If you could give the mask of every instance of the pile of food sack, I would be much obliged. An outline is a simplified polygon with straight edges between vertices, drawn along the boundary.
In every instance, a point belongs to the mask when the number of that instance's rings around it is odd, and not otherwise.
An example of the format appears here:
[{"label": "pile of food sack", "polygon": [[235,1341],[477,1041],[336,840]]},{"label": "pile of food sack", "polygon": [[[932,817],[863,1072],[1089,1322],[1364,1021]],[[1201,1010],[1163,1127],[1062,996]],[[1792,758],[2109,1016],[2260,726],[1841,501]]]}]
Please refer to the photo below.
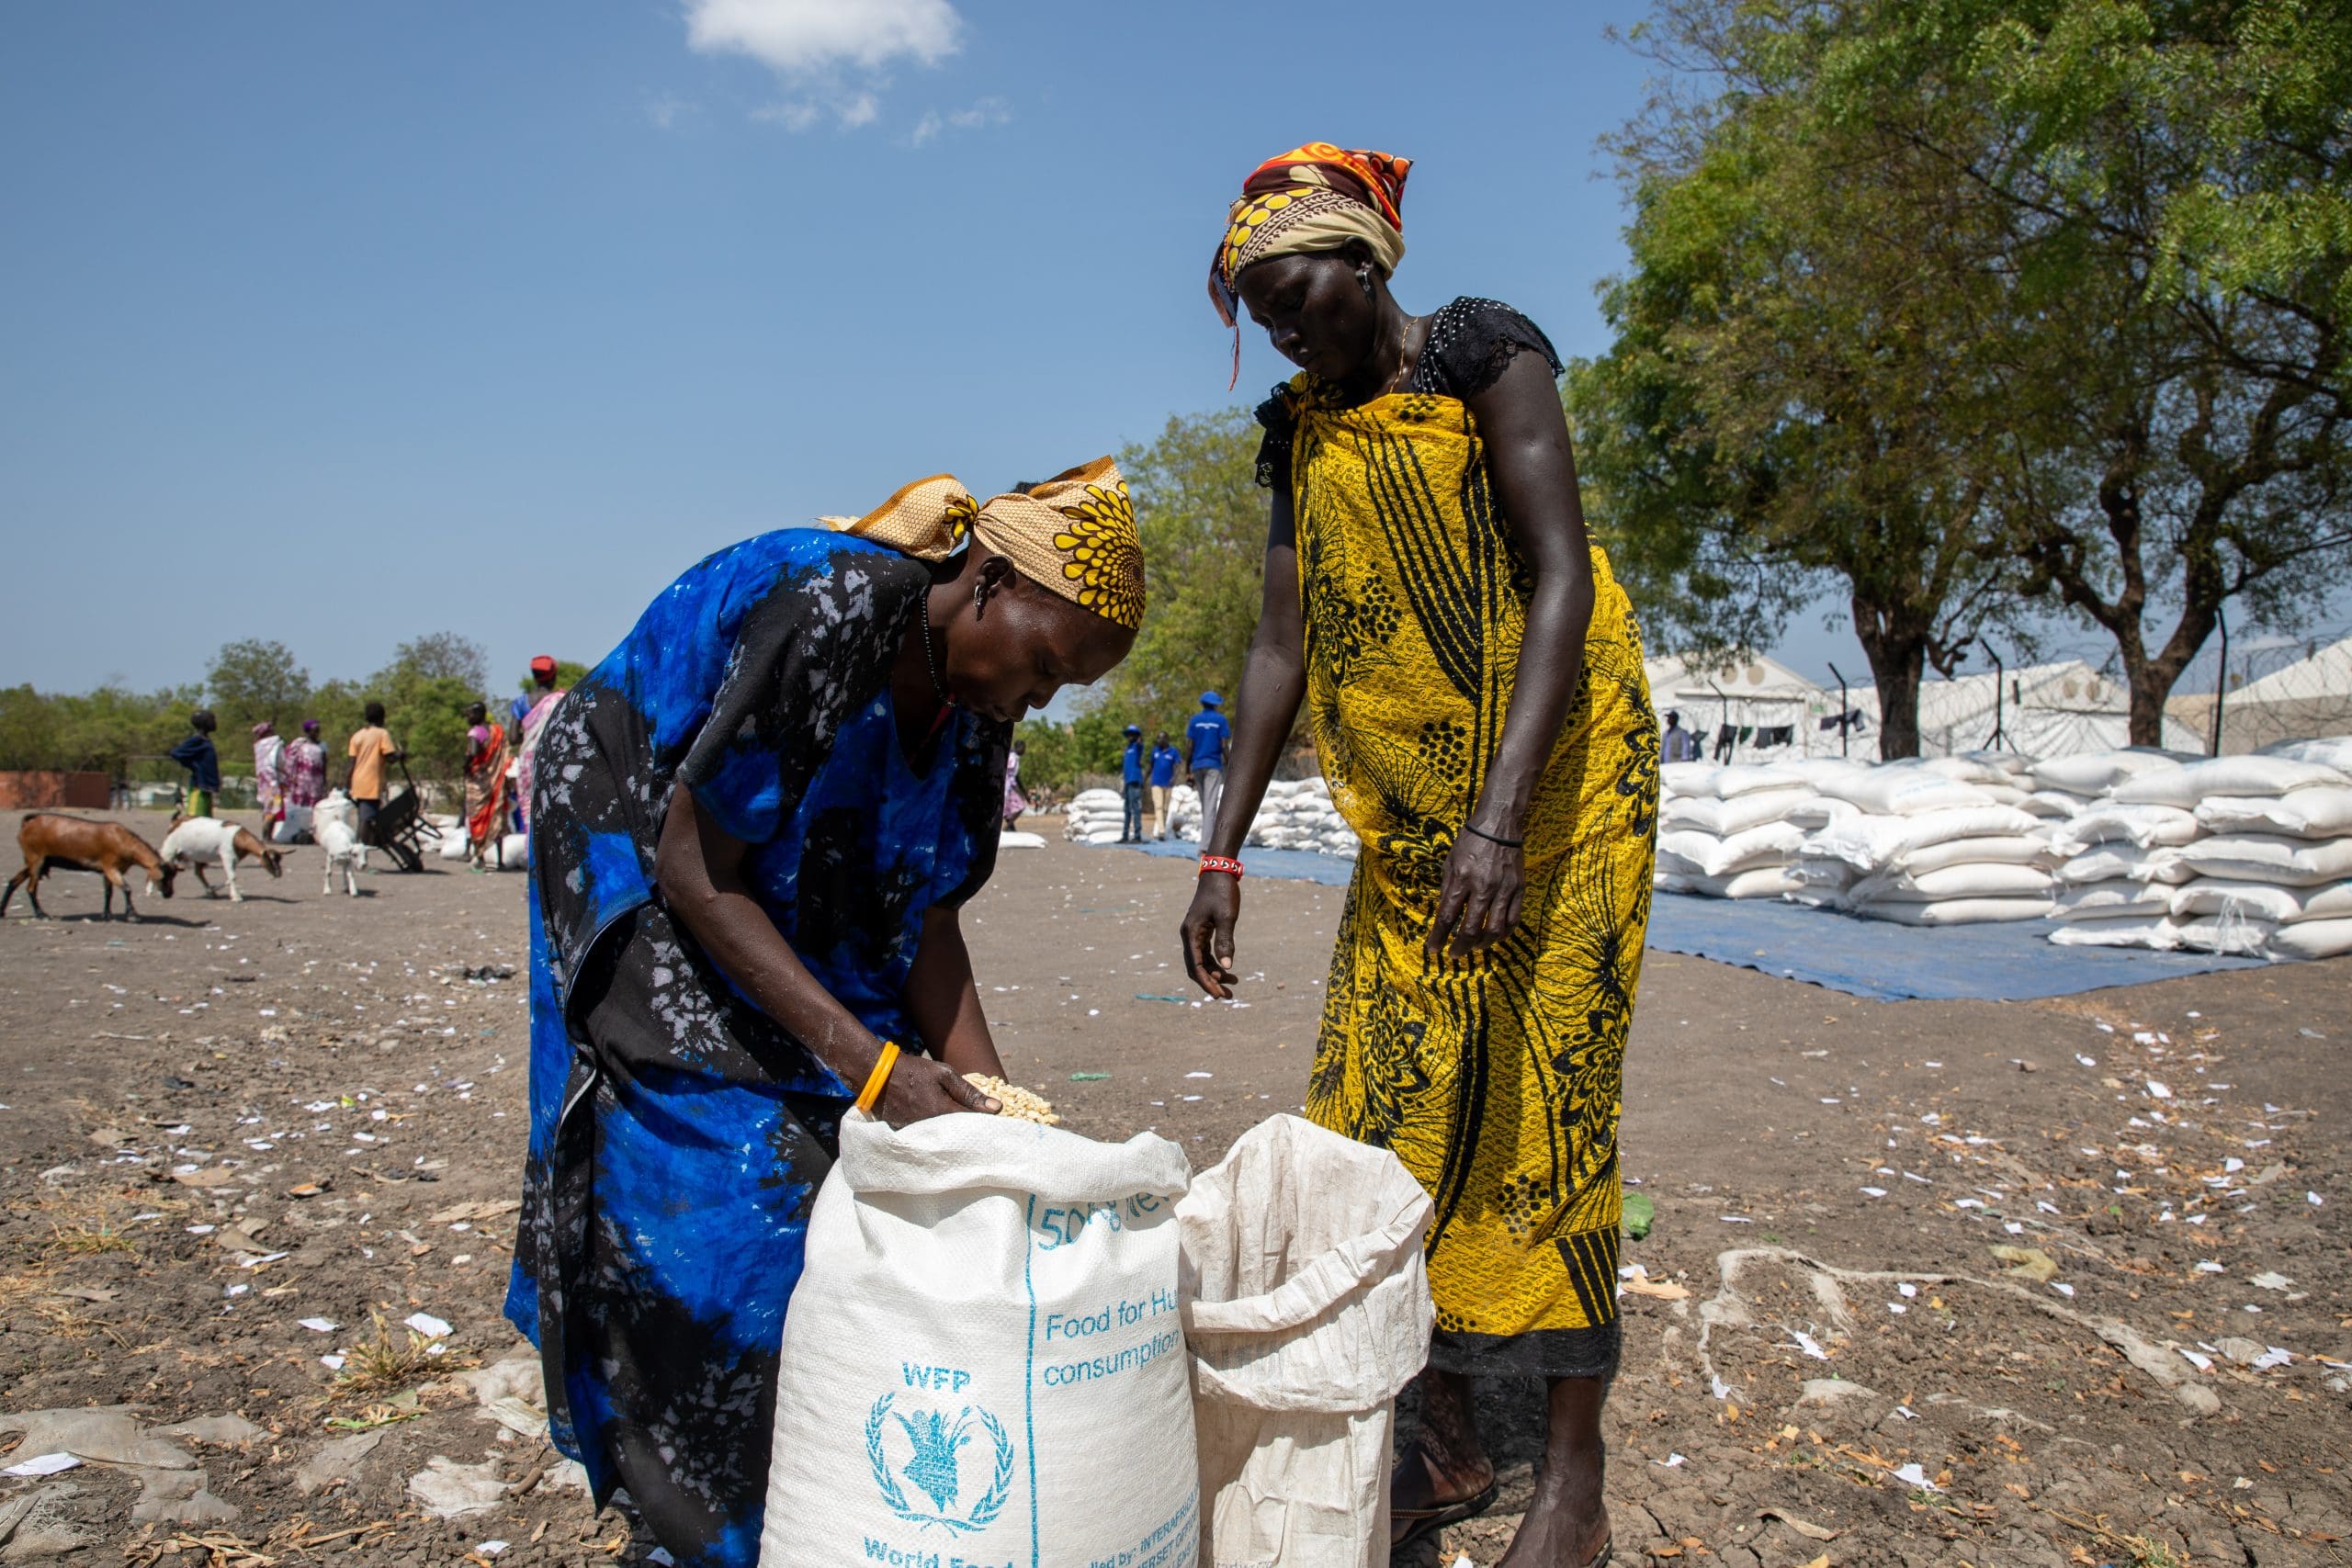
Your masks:
[{"label": "pile of food sack", "polygon": [[2050,761],[2036,770],[2050,786],[2075,795],[2080,809],[2052,832],[2053,845],[2068,856],[2060,865],[2056,942],[2070,945],[2129,946],[2299,959],[2352,953],[2352,737],[2284,743],[2254,755],[2184,761],[2142,750]]},{"label": "pile of food sack", "polygon": [[2352,738],[2287,742],[2250,756],[2202,759],[2143,748],[2040,760],[1994,751],[1873,765],[1832,759],[1758,765],[1668,764],[1664,769],[1656,885],[1661,890],[1734,898],[1774,898],[1925,927],[2053,918],[2062,945],[2143,946],[2305,960],[2352,952]]}]

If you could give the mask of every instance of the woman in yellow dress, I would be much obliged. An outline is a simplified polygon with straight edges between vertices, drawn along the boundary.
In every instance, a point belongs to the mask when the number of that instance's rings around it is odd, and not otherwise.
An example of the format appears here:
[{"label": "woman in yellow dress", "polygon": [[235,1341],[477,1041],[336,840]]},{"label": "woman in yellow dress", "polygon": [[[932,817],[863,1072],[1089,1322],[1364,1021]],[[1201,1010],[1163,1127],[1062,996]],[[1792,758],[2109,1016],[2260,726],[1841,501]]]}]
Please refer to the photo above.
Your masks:
[{"label": "woman in yellow dress", "polygon": [[1241,306],[1301,371],[1263,406],[1260,480],[1273,491],[1262,609],[1242,685],[1226,799],[1182,932],[1189,973],[1214,997],[1231,986],[1241,842],[1303,700],[1336,806],[1363,842],[1336,942],[1307,1104],[1317,1123],[1394,1151],[1434,1201],[1426,1255],[1438,1316],[1418,1435],[1393,1479],[1394,1534],[1399,1547],[1489,1506],[1496,1486],[1469,1397],[1474,1372],[1546,1378],[1548,1434],[1538,1485],[1504,1568],[1581,1568],[1608,1555],[1600,1415],[1621,1339],[1614,1301],[1621,1200],[1617,1148],[1622,1061],[1641,965],[1657,828],[1658,740],[1631,604],[1585,536],[1553,348],[1530,321],[1495,301],[1465,298],[1418,318],[1400,308],[1387,284],[1404,251],[1399,210],[1407,161],[1316,142],[1260,165],[1232,207],[1210,292],[1229,326]]}]

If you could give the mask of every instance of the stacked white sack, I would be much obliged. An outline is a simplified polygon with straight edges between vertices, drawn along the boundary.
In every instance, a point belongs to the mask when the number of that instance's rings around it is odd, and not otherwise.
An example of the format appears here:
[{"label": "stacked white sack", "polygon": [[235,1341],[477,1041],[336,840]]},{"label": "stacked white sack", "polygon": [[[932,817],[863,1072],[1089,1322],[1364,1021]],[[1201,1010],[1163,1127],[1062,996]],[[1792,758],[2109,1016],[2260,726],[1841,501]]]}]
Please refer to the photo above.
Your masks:
[{"label": "stacked white sack", "polygon": [[1654,886],[1661,890],[1734,898],[1776,897],[1796,887],[1787,872],[1805,830],[1789,819],[1791,811],[1818,797],[1803,773],[1790,765],[1673,763],[1661,768],[1662,796]]},{"label": "stacked white sack", "polygon": [[1188,784],[1175,785],[1170,795],[1170,836],[1198,844],[1201,835],[1201,803],[1198,789]]},{"label": "stacked white sack", "polygon": [[2041,818],[2025,808],[2024,774],[1997,757],[1964,757],[1886,764],[1823,778],[1822,794],[1849,807],[1804,839],[1792,876],[1800,884],[1797,899],[1904,924],[1939,926],[2041,918],[2051,911],[2053,856]]},{"label": "stacked white sack", "polygon": [[2217,758],[2134,778],[2115,789],[2118,803],[2190,812],[2199,834],[2177,851],[2184,875],[2170,896],[2169,915],[2178,945],[2198,951],[2301,959],[2352,953],[2352,776],[2326,763],[2275,754]]},{"label": "stacked white sack", "polygon": [[1090,844],[1114,842],[1121,837],[1124,821],[1124,803],[1120,792],[1104,787],[1082,791],[1072,800],[1067,811],[1064,836],[1069,840]]},{"label": "stacked white sack", "polygon": [[2097,802],[2052,829],[2052,844],[2065,858],[2057,874],[2062,886],[2055,913],[2062,926],[2051,938],[2061,945],[2134,946],[2164,951],[2178,946],[2178,935],[2170,919],[2173,891],[2193,874],[2180,863],[2180,850],[2199,837],[2199,829],[2192,812],[2160,804]]},{"label": "stacked white sack", "polygon": [[1361,851],[1357,836],[1331,803],[1328,783],[1320,777],[1290,783],[1270,783],[1244,842],[1254,847],[1299,850],[1351,858]]}]

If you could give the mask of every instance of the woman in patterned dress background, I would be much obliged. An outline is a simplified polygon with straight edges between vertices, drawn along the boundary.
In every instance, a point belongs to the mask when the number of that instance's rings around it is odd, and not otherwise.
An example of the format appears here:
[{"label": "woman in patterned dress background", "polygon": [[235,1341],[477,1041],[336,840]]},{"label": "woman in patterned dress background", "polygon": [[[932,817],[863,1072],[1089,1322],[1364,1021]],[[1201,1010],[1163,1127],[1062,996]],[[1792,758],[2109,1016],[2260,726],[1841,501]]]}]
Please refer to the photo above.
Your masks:
[{"label": "woman in patterned dress background", "polygon": [[[1600,1416],[1620,1352],[1614,1293],[1621,1200],[1616,1143],[1622,1067],[1648,913],[1657,791],[1657,739],[1631,604],[1585,534],[1552,346],[1532,321],[1495,301],[1461,298],[1429,317],[1408,315],[1387,288],[1401,254],[1405,160],[1316,142],[1261,165],[1231,208],[1210,292],[1228,326],[1240,305],[1302,371],[1263,405],[1260,481],[1273,491],[1262,612],[1243,679],[1227,801],[1204,855],[1235,856],[1303,702],[1333,796],[1363,843],[1338,932],[1307,1102],[1317,1122],[1393,1151],[1430,1192],[1435,1210],[1426,1246],[1438,1325],[1420,1386],[1422,1423],[1393,1478],[1394,1537],[1399,1548],[1490,1506],[1497,1488],[1472,1405],[1472,1373],[1532,1375],[1546,1380],[1548,1433],[1536,1488],[1504,1568],[1583,1568],[1609,1552]],[[1205,869],[1182,932],[1190,974],[1213,996],[1231,986],[1239,879]]]},{"label": "woman in patterned dress background", "polygon": [[1095,682],[1129,651],[1144,608],[1141,556],[1125,488],[1108,458],[982,506],[945,475],[907,486],[865,519],[764,535],[708,557],[656,598],[626,640],[553,707],[537,742],[531,806],[531,1134],[507,1316],[540,1348],[555,1444],[585,1466],[599,1507],[624,1484],[660,1544],[688,1568],[752,1568],[761,1540],[781,1329],[801,1267],[808,1209],[835,1154],[837,1123],[889,1040],[907,1050],[875,1109],[894,1126],[951,1111],[997,1109],[958,1075],[1001,1073],[956,916],[994,866],[1012,722],[1069,682]]}]

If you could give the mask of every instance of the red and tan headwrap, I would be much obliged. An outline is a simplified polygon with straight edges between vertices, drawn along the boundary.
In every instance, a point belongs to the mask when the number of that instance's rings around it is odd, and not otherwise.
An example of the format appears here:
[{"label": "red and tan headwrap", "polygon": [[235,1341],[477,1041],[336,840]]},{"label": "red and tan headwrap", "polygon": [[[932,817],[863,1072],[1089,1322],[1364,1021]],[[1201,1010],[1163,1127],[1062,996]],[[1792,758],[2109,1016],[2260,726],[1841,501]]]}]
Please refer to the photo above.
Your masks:
[{"label": "red and tan headwrap", "polygon": [[1128,491],[1113,459],[1105,456],[1035,486],[1025,494],[1010,491],[980,503],[952,476],[937,475],[908,484],[863,518],[824,517],[825,525],[928,561],[944,560],[969,536],[981,546],[1012,560],[1024,577],[1129,630],[1140,628],[1146,600],[1142,551]]},{"label": "red and tan headwrap", "polygon": [[1238,372],[1238,276],[1248,265],[1277,255],[1336,251],[1351,241],[1363,241],[1385,277],[1394,273],[1405,252],[1401,228],[1401,197],[1411,161],[1377,152],[1342,149],[1329,142],[1312,142],[1262,163],[1245,181],[1242,195],[1230,205],[1227,230],[1213,260],[1208,289],[1222,323],[1235,331],[1235,381]]}]

